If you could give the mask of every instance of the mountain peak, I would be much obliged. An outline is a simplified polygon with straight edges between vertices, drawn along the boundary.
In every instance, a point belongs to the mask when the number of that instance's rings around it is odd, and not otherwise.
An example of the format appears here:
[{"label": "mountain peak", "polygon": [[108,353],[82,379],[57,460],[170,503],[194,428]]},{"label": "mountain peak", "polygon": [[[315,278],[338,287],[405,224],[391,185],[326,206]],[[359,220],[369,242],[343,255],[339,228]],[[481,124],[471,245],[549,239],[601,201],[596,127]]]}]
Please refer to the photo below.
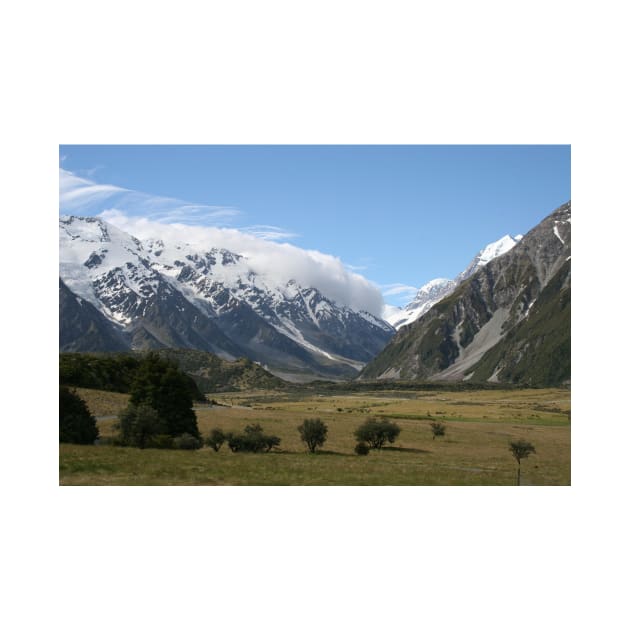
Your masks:
[{"label": "mountain peak", "polygon": [[484,247],[477,254],[465,270],[453,280],[445,278],[434,278],[420,287],[414,299],[402,309],[389,308],[386,313],[385,320],[397,329],[409,324],[418,319],[423,315],[435,304],[453,292],[458,285],[492,260],[508,252],[524,238],[520,234],[513,237],[508,234]]}]

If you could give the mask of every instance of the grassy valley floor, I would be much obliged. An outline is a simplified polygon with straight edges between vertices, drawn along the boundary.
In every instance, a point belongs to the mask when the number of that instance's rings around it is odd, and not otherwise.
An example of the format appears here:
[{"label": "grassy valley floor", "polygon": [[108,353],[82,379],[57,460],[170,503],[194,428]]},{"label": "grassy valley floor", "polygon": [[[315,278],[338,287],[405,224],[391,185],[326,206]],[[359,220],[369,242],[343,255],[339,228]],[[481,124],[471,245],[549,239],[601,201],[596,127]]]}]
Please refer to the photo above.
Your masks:
[{"label": "grassy valley floor", "polygon": [[[570,485],[570,391],[562,389],[455,391],[402,391],[327,395],[289,391],[258,391],[221,394],[211,396],[222,405],[196,408],[199,430],[206,436],[212,428],[241,432],[247,423],[260,423],[267,433],[279,436],[282,441],[277,451],[261,454],[233,453],[224,445],[218,453],[207,447],[197,451],[136,449],[100,445],[96,446],[60,445],[60,485],[515,485],[516,463],[508,448],[509,440],[523,438],[534,444],[537,453],[522,462],[522,484],[527,485]],[[384,417],[395,421],[401,428],[400,436],[394,444],[360,458],[354,452],[354,430],[368,417]],[[125,395],[78,388],[93,413],[102,418],[98,424],[102,436],[113,435],[116,413],[126,405]],[[329,426],[328,439],[321,452],[307,454],[296,427],[306,418],[321,418]],[[430,421],[440,421],[446,425],[446,436],[432,440]]]}]

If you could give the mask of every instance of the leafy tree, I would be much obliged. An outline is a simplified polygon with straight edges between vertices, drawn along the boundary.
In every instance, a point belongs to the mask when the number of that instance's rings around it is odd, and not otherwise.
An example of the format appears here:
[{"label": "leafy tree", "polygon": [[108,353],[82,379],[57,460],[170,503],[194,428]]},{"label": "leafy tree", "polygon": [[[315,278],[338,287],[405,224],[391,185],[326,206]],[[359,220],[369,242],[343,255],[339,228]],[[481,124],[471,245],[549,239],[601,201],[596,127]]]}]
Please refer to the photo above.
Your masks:
[{"label": "leafy tree", "polygon": [[131,387],[130,403],[134,405],[147,404],[155,409],[159,417],[165,424],[165,432],[173,437],[188,433],[200,440],[195,412],[192,407],[193,403],[193,398],[191,386],[191,379],[179,371],[175,363],[161,358],[156,353],[150,353],[143,358],[137,371]]},{"label": "leafy tree", "polygon": [[509,448],[518,464],[517,481],[517,485],[520,485],[521,467],[521,460],[527,458],[531,454],[535,454],[536,452],[535,447],[528,441],[521,439],[517,441],[511,441],[509,444]]},{"label": "leafy tree", "polygon": [[297,428],[301,439],[306,445],[311,453],[314,453],[316,448],[323,445],[327,438],[328,427],[321,419],[307,419]]},{"label": "leafy tree", "polygon": [[71,390],[67,387],[61,386],[59,392],[59,443],[93,444],[100,434],[96,425],[96,420],[87,407],[85,401],[78,396],[75,390]]},{"label": "leafy tree", "polygon": [[228,441],[228,447],[234,452],[268,452],[273,448],[279,445],[281,441],[279,437],[271,435],[265,435],[260,424],[255,424],[246,426],[243,434],[230,435]]},{"label": "leafy tree", "polygon": [[381,449],[385,442],[394,443],[400,432],[400,428],[397,424],[385,419],[379,420],[373,418],[369,418],[353,433],[359,442],[366,442],[370,448]]},{"label": "leafy tree", "polygon": [[364,442],[360,441],[355,446],[354,450],[357,455],[368,455],[370,449],[368,445]]},{"label": "leafy tree", "polygon": [[119,414],[119,428],[121,441],[124,445],[145,448],[153,446],[157,447],[161,445],[165,446],[163,438],[158,438],[158,436],[164,436],[167,432],[166,421],[158,414],[157,410],[148,404],[141,403],[137,405],[131,404],[123,411]]},{"label": "leafy tree", "polygon": [[218,452],[223,443],[226,441],[227,437],[221,429],[215,428],[210,432],[209,436],[205,440],[206,444],[212,448],[216,452]]},{"label": "leafy tree", "polygon": [[435,437],[445,436],[446,427],[443,423],[437,422],[431,422],[430,425],[432,430],[433,436],[433,440],[435,440]]}]

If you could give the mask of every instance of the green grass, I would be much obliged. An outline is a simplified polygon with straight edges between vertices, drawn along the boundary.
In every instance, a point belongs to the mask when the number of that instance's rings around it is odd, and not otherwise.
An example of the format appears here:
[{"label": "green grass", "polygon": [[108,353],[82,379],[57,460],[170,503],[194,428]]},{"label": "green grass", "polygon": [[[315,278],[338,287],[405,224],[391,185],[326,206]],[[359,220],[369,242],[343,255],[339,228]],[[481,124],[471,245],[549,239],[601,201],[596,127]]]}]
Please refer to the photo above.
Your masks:
[{"label": "green grass", "polygon": [[[60,485],[514,485],[516,476],[516,464],[508,449],[508,440],[523,438],[535,444],[537,454],[522,462],[522,482],[534,485],[570,485],[570,393],[566,390],[491,391],[414,393],[404,397],[384,392],[370,394],[281,396],[276,392],[245,392],[216,396],[225,406],[199,409],[197,413],[199,428],[205,436],[215,426],[227,431],[241,431],[247,423],[259,422],[267,433],[278,435],[282,440],[279,451],[261,454],[233,453],[224,445],[218,453],[206,447],[199,451],[143,450],[106,446],[60,445]],[[393,418],[403,430],[395,444],[363,457],[354,454],[354,430],[369,416]],[[321,417],[329,426],[328,440],[320,453],[308,454],[299,439],[297,427],[304,419]],[[117,404],[124,406],[125,398],[93,396],[91,404],[106,405],[111,412]],[[433,440],[429,423],[433,420],[444,422],[447,428],[445,437]],[[102,436],[113,435],[113,419],[98,423]]]}]

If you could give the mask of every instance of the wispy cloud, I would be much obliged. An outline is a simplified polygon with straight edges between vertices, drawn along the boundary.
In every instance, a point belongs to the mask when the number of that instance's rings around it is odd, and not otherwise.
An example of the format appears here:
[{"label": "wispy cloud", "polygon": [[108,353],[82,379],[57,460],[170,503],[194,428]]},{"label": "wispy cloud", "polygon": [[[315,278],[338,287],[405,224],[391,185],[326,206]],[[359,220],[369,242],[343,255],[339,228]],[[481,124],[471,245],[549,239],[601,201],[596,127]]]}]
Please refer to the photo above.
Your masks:
[{"label": "wispy cloud", "polygon": [[222,247],[245,256],[252,270],[277,286],[281,286],[293,278],[304,287],[316,287],[326,295],[339,303],[380,316],[383,308],[383,298],[378,287],[337,257],[314,250],[304,250],[286,241],[299,235],[281,227],[272,225],[258,225],[234,227],[235,219],[244,215],[237,208],[194,203],[173,198],[150,195],[118,186],[98,183],[90,179],[60,168],[60,210],[65,213],[98,216],[139,239],[161,238],[166,242],[182,242],[200,246],[201,251],[209,247]]},{"label": "wispy cloud", "polygon": [[[80,176],[70,171],[60,168],[60,195],[59,199],[60,211],[65,212],[91,214],[121,207],[129,215],[143,217],[150,220],[167,223],[181,223],[191,225],[227,225],[235,217],[242,213],[234,207],[194,203],[175,198],[149,194],[110,184],[100,184],[87,177]],[[95,172],[98,168],[90,171]]]},{"label": "wispy cloud", "polygon": [[384,296],[395,296],[406,297],[411,300],[416,294],[419,288],[408,285],[398,283],[394,283],[380,286],[382,292]]},{"label": "wispy cloud", "polygon": [[280,227],[268,225],[256,225],[240,228],[239,231],[264,240],[275,241],[287,240],[295,238],[300,235],[289,231],[288,231]]}]

